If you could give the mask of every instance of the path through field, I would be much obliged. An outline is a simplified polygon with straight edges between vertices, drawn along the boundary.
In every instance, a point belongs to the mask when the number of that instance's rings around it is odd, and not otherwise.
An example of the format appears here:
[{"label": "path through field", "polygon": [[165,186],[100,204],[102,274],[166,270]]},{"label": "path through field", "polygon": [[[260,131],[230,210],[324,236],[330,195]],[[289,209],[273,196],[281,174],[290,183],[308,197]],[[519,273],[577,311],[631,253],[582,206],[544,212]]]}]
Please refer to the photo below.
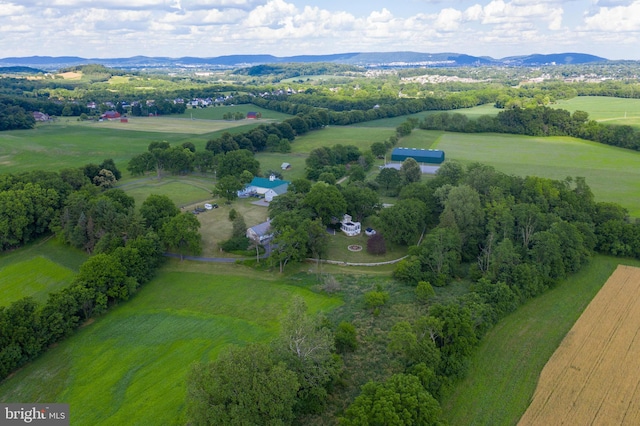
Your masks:
[{"label": "path through field", "polygon": [[583,313],[543,369],[531,404],[521,419],[518,425],[573,425],[580,424],[603,425],[635,425],[640,423],[640,268],[619,265]]}]

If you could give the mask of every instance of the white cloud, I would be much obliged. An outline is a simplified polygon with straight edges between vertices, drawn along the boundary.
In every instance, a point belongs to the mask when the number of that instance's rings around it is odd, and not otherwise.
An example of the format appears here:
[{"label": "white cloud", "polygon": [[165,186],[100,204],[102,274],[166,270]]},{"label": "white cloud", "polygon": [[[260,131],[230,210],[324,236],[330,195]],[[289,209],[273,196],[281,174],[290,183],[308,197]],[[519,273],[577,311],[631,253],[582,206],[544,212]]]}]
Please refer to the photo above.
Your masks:
[{"label": "white cloud", "polygon": [[[312,2],[305,0],[112,0],[105,2],[90,0],[0,0],[0,56],[27,56],[33,54],[95,56],[215,56],[238,53],[267,53],[283,55],[395,50],[438,51],[458,51],[462,53],[498,56],[505,52],[558,51],[559,46],[590,53],[593,45],[604,46],[608,43],[631,43],[639,36],[633,31],[640,31],[640,0],[593,0],[588,4],[571,0],[480,0],[387,2],[383,8],[377,0],[367,9],[364,3],[342,3],[338,1]],[[583,16],[582,27],[578,28],[576,18]]]},{"label": "white cloud", "polygon": [[15,3],[8,3],[0,1],[0,17],[9,16],[14,16],[23,13],[25,9],[23,6],[14,4]]},{"label": "white cloud", "polygon": [[457,9],[447,8],[440,11],[434,23],[435,27],[440,30],[445,31],[453,31],[459,28],[461,22],[463,18],[463,13]]},{"label": "white cloud", "polygon": [[584,30],[591,30],[613,32],[617,32],[640,31],[640,1],[636,1],[626,6],[604,7],[599,8],[598,12],[591,16],[586,16],[584,20],[585,22]]}]

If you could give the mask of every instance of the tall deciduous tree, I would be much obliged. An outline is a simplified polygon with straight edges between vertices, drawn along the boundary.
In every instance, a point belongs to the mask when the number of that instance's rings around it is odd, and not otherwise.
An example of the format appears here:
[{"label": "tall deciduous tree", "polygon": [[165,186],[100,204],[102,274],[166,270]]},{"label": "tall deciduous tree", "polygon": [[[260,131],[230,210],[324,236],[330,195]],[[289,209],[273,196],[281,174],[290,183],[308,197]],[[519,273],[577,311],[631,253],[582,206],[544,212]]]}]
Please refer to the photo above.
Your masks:
[{"label": "tall deciduous tree", "polygon": [[194,215],[190,213],[182,213],[173,217],[164,224],[160,232],[161,239],[167,248],[171,250],[176,250],[180,255],[181,261],[185,254],[199,254],[201,250],[201,236],[198,230],[201,224]]},{"label": "tall deciduous tree", "polygon": [[244,186],[240,180],[236,176],[228,175],[223,177],[219,178],[213,192],[217,195],[225,199],[230,202],[238,198],[238,193]]},{"label": "tall deciduous tree", "polygon": [[334,347],[334,338],[330,330],[323,326],[321,317],[308,314],[306,304],[301,297],[297,296],[293,299],[287,314],[281,322],[281,331],[279,337],[274,342],[277,351],[288,366],[290,370],[296,372],[300,386],[298,393],[298,412],[317,412],[322,406],[327,395],[327,388],[337,379],[341,370],[341,362],[332,354]]},{"label": "tall deciduous tree", "polygon": [[401,200],[393,206],[381,210],[379,215],[381,221],[383,234],[385,238],[397,244],[409,245],[416,243],[425,223],[426,207],[421,201],[414,199]]},{"label": "tall deciduous tree", "polygon": [[401,165],[400,174],[402,178],[405,183],[420,182],[422,175],[421,167],[415,159],[411,158],[407,158]]},{"label": "tall deciduous tree", "polygon": [[284,364],[274,360],[269,347],[257,343],[244,347],[232,347],[226,352],[221,353],[215,362],[208,364],[194,364],[187,379],[187,411],[189,419],[193,424],[204,425],[287,425],[293,420],[293,410],[299,385],[295,372],[288,370]]},{"label": "tall deciduous tree", "polygon": [[328,225],[334,217],[339,217],[346,212],[347,205],[343,196],[337,187],[323,182],[319,182],[314,184],[309,192],[304,199],[304,204],[312,209],[316,217],[320,219],[324,225]]},{"label": "tall deciduous tree", "polygon": [[426,426],[440,424],[441,409],[439,403],[423,386],[419,378],[412,375],[398,374],[393,376],[384,383],[370,382],[363,386],[361,393],[345,412],[345,416],[340,423],[345,426],[380,425],[391,426],[414,425],[422,425]]},{"label": "tall deciduous tree", "polygon": [[180,211],[169,197],[165,195],[155,194],[150,194],[142,204],[139,211],[145,220],[147,225],[157,232],[161,229],[165,222],[180,213]]}]

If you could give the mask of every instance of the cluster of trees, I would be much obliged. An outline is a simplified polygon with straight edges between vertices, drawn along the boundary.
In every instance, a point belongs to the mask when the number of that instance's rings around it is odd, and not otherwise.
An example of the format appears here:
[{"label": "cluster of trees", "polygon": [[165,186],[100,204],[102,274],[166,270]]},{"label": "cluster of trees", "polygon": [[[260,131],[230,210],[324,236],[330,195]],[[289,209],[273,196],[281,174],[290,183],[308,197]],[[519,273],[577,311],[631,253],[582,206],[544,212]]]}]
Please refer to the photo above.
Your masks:
[{"label": "cluster of trees", "polygon": [[[186,111],[186,105],[183,103],[176,103],[168,98],[156,100],[148,106],[145,100],[138,100],[132,104],[130,110],[132,116],[159,115],[182,114]],[[116,110],[121,113],[127,113],[121,103],[117,103]]]},{"label": "cluster of trees", "polygon": [[234,71],[234,74],[239,75],[267,77],[274,81],[302,76],[333,74],[338,73],[353,72],[355,71],[360,72],[364,69],[351,65],[322,62],[320,63],[297,63],[275,64],[263,64],[241,69]]},{"label": "cluster of trees", "polygon": [[[296,135],[303,134],[307,131],[296,124],[299,120],[293,119],[279,123],[263,124],[249,131],[232,135],[227,132],[223,133],[219,138],[210,140],[206,143],[206,149],[216,154],[224,153],[240,149],[244,149],[253,152],[269,151],[280,152],[290,152],[290,143],[294,141]],[[296,129],[290,124],[296,125]]]},{"label": "cluster of trees", "polygon": [[495,116],[482,116],[475,120],[471,120],[462,114],[452,113],[439,113],[426,116],[419,124],[420,128],[430,130],[442,130],[471,133],[492,132],[528,135],[533,136],[571,136],[629,149],[640,150],[640,132],[627,125],[611,125],[590,120],[587,113],[583,111],[576,111],[572,114],[565,110],[540,106],[533,108],[515,108],[502,111]]},{"label": "cluster of trees", "polygon": [[347,164],[349,167],[349,174],[356,177],[356,180],[364,180],[364,172],[368,171],[372,166],[374,162],[374,158],[371,152],[361,152],[358,147],[351,145],[345,145],[337,144],[332,147],[320,147],[312,150],[306,160],[306,175],[308,179],[315,180],[321,180],[329,183],[333,183],[347,174]]},{"label": "cluster of trees", "polygon": [[271,229],[275,235],[270,260],[282,272],[288,263],[302,260],[309,257],[319,259],[325,254],[328,242],[327,227],[340,227],[339,219],[347,212],[359,221],[376,213],[381,208],[378,193],[357,181],[341,187],[320,181],[314,184],[305,179],[299,179],[292,182],[292,190],[275,198],[270,204]]},{"label": "cluster of trees", "polygon": [[252,344],[242,347],[233,347],[219,355],[215,361],[208,363],[197,363],[193,365],[187,380],[187,411],[189,420],[195,424],[211,425],[226,424],[291,424],[296,417],[311,413],[319,413],[323,409],[329,392],[338,380],[342,370],[342,360],[335,352],[334,335],[320,316],[309,316],[304,299],[295,297],[287,314],[283,320],[279,336],[268,344]]},{"label": "cluster of trees", "polygon": [[186,142],[177,146],[171,146],[169,142],[165,141],[154,141],[149,144],[147,151],[132,157],[127,166],[127,170],[134,176],[142,175],[149,172],[155,172],[160,180],[164,171],[167,171],[173,174],[186,174],[197,170],[204,173],[214,170],[216,163],[215,155],[209,151],[196,151],[195,145],[191,142]]},{"label": "cluster of trees", "polygon": [[67,201],[74,193],[82,188],[88,192],[94,194],[99,193],[101,189],[107,189],[121,176],[112,159],[106,159],[100,165],[88,164],[82,168],[62,170],[60,173],[41,171],[28,172],[15,175],[5,174],[0,176],[0,239],[0,251],[15,248],[48,233],[53,229],[59,228],[61,210]]},{"label": "cluster of trees", "polygon": [[0,378],[4,378],[13,371],[42,353],[51,345],[63,339],[75,331],[82,322],[105,311],[109,306],[126,299],[140,286],[150,279],[163,258],[163,251],[159,240],[155,234],[149,233],[127,241],[125,245],[117,248],[111,252],[99,254],[90,258],[82,265],[78,274],[70,285],[62,290],[49,294],[47,302],[42,304],[29,297],[23,298],[5,307],[0,308]]},{"label": "cluster of trees", "polygon": [[27,129],[33,128],[35,125],[35,120],[32,114],[24,109],[22,106],[16,105],[12,102],[2,98],[0,98],[0,131],[6,130]]}]

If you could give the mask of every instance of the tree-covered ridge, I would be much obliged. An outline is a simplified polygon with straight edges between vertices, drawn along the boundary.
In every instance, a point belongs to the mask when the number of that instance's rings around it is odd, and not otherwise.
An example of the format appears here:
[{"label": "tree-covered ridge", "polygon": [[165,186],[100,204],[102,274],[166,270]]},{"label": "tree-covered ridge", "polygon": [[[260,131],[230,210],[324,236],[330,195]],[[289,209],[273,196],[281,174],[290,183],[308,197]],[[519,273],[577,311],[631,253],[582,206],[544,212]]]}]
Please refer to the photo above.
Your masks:
[{"label": "tree-covered ridge", "polygon": [[268,76],[275,82],[284,79],[302,76],[319,75],[329,75],[351,73],[360,73],[365,72],[363,68],[351,65],[323,62],[313,62],[311,63],[293,63],[271,64],[265,64],[239,69],[233,72],[235,75],[257,76],[261,77]]}]

